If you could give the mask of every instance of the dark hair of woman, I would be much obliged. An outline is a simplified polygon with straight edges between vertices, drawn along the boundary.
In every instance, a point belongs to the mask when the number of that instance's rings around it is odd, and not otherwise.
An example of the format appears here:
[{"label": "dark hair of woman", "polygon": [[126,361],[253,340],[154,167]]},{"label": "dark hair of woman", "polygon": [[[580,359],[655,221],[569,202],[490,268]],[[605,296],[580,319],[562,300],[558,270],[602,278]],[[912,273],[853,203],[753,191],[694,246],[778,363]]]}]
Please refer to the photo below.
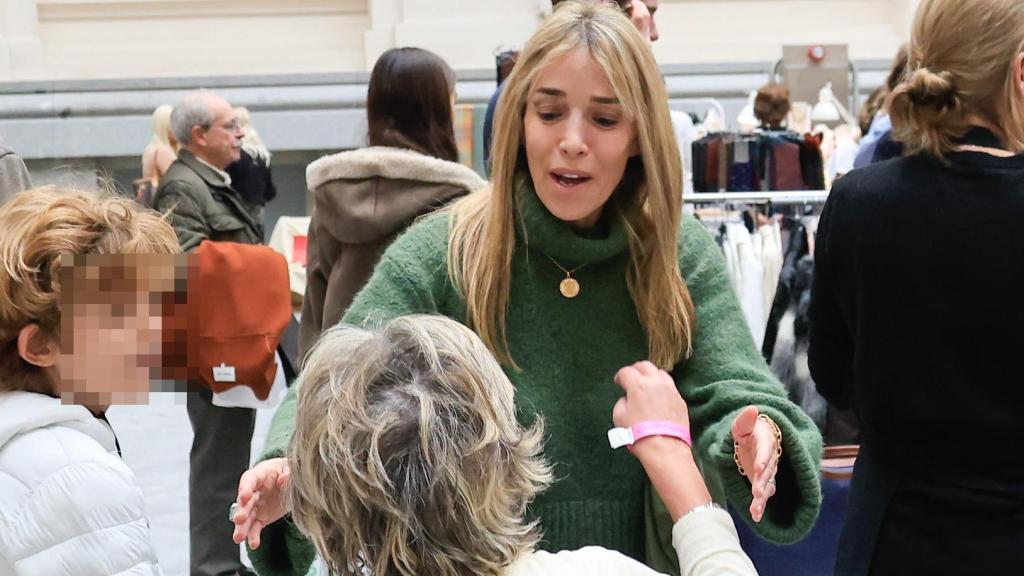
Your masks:
[{"label": "dark hair of woman", "polygon": [[458,160],[458,149],[455,141],[451,100],[457,78],[451,68],[437,55],[419,48],[403,47],[388,50],[378,59],[371,74],[367,98],[368,136],[369,146],[386,146],[410,149],[427,155],[454,162]]}]

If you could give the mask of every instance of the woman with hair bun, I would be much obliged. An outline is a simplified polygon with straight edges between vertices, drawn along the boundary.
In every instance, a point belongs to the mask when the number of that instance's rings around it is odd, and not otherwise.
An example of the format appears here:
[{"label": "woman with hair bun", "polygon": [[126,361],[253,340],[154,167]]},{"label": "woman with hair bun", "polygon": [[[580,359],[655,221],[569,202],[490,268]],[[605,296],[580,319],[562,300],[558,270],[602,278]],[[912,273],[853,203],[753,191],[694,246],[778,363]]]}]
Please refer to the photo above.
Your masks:
[{"label": "woman with hair bun", "polygon": [[1001,574],[1024,561],[1024,465],[1014,455],[1024,441],[1024,395],[1018,359],[1024,346],[1024,310],[1020,305],[1020,288],[1024,283],[1024,239],[1017,228],[1024,217],[1024,2],[1017,0],[923,0],[914,19],[908,73],[889,98],[895,136],[906,145],[908,156],[852,172],[835,184],[820,221],[811,309],[810,368],[821,393],[834,404],[857,411],[863,426],[863,438],[851,489],[849,512],[841,541],[836,574]]}]

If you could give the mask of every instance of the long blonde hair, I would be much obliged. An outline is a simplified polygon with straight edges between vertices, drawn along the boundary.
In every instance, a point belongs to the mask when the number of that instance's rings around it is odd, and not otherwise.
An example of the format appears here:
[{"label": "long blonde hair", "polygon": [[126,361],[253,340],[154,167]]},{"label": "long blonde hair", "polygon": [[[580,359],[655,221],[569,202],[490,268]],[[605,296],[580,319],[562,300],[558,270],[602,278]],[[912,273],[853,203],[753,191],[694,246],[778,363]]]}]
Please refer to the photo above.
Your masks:
[{"label": "long blonde hair", "polygon": [[910,152],[923,152],[940,157],[952,150],[956,139],[964,135],[970,127],[969,115],[976,115],[996,127],[1004,144],[1014,151],[1024,150],[1024,116],[1012,71],[1015,59],[1024,49],[1024,4],[1018,0],[923,0],[914,18],[908,71],[904,81],[896,87],[889,102],[895,137],[907,145]]},{"label": "long blonde hair", "polygon": [[149,145],[161,145],[170,148],[176,153],[179,149],[180,145],[177,141],[171,142],[170,118],[174,107],[165,104],[159,106],[153,111],[151,120],[152,128],[152,134]]},{"label": "long blonde hair", "polygon": [[254,159],[261,159],[269,166],[271,157],[271,153],[267,148],[252,123],[251,115],[248,109],[244,107],[236,107],[234,109],[239,127],[244,133],[241,144],[242,148]]},{"label": "long blonde hair", "polygon": [[511,265],[515,243],[514,216],[514,184],[518,177],[530,177],[522,150],[524,143],[524,117],[527,99],[543,69],[576,48],[586,49],[595,63],[601,67],[629,118],[634,122],[640,158],[629,163],[619,187],[610,202],[628,232],[631,265],[626,272],[628,286],[647,336],[650,360],[666,370],[691,353],[695,314],[689,292],[680,274],[677,248],[682,200],[682,175],[663,82],[649,46],[621,11],[604,3],[564,2],[530,39],[505,85],[496,116],[491,187],[463,199],[453,207],[448,254],[449,278],[467,301],[468,323],[501,361],[514,366],[506,335],[506,315],[509,303]]}]

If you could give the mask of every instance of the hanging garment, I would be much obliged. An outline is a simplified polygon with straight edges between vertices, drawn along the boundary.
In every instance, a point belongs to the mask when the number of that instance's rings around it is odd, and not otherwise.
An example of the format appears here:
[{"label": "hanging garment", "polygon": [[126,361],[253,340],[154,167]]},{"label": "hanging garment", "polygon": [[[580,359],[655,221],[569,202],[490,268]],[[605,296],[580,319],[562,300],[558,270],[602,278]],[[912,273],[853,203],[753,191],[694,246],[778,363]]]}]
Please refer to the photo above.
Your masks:
[{"label": "hanging garment", "polygon": [[693,141],[691,154],[692,158],[692,181],[694,191],[701,192],[707,192],[705,177],[706,171],[707,139],[703,138],[694,142]]},{"label": "hanging garment", "polygon": [[756,139],[740,139],[733,143],[728,176],[728,191],[751,191],[757,189],[757,183],[755,163],[756,155],[753,150]]},{"label": "hanging garment", "polygon": [[771,310],[777,288],[784,259],[782,247],[780,227],[776,221],[759,227],[754,238],[755,247],[759,255],[763,271],[762,287],[763,303],[762,309],[767,312]]},{"label": "hanging garment", "polygon": [[728,224],[727,228],[730,242],[734,247],[736,252],[739,272],[739,281],[734,283],[740,300],[742,309],[756,346],[760,348],[763,343],[766,324],[766,317],[763,302],[763,270],[761,262],[755,252],[751,235],[743,224]]},{"label": "hanging garment", "polygon": [[774,160],[775,179],[772,183],[772,189],[788,191],[805,189],[801,160],[801,149],[798,144],[782,139],[773,142],[772,149]]}]

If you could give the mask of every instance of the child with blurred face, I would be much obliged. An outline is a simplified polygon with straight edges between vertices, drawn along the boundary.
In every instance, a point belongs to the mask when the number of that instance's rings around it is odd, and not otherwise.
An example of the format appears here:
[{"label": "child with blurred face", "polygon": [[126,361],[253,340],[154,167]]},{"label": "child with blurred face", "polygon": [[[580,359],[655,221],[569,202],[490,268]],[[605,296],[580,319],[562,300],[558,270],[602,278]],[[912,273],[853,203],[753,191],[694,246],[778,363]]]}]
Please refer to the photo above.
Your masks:
[{"label": "child with blurred face", "polygon": [[177,239],[172,228],[158,213],[144,209],[126,198],[53,188],[40,188],[17,194],[0,207],[0,353],[0,495],[0,573],[79,574],[110,574],[110,567],[138,574],[160,574],[140,492],[131,471],[121,462],[116,437],[102,414],[113,403],[145,403],[160,362],[163,302],[174,291],[181,264]]}]

